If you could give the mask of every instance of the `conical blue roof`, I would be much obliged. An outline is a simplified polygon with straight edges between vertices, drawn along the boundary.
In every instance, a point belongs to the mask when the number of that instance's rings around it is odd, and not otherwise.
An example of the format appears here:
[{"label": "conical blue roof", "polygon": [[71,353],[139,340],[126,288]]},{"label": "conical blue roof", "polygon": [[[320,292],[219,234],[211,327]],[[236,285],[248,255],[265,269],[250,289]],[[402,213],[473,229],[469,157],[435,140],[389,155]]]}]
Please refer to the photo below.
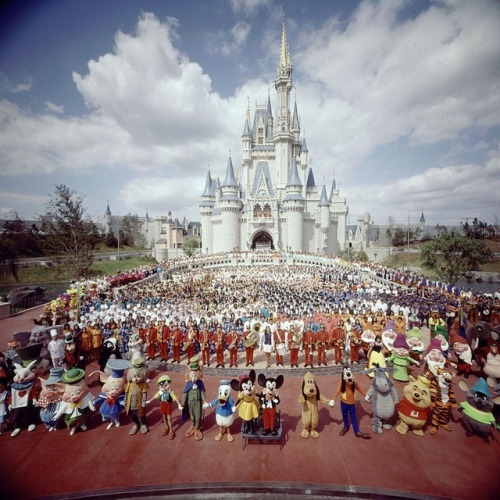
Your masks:
[{"label": "conical blue roof", "polygon": [[327,196],[326,190],[326,186],[323,184],[319,206],[329,206],[330,204],[330,202]]},{"label": "conical blue roof", "polygon": [[312,169],[311,167],[309,170],[307,181],[306,184],[306,188],[315,188],[316,186]]},{"label": "conical blue roof", "polygon": [[205,188],[203,193],[202,196],[211,196],[212,194],[212,180],[210,172],[210,170],[208,170],[206,180]]},{"label": "conical blue roof", "polygon": [[296,159],[294,156],[292,159],[292,164],[289,177],[287,184],[287,187],[298,186],[302,187],[302,183],[299,176],[298,171]]},{"label": "conical blue roof", "polygon": [[229,157],[227,165],[226,176],[224,182],[221,186],[230,187],[238,187],[237,181],[236,181],[233,167],[231,157]]}]

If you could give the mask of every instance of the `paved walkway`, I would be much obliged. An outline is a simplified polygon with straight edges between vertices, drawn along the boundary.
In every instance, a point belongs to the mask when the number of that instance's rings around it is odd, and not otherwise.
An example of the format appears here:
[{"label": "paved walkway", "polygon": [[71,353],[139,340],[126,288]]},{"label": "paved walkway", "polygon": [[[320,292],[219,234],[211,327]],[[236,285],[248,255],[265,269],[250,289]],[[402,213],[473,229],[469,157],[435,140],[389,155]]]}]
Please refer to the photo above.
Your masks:
[{"label": "paved walkway", "polygon": [[[395,430],[385,431],[383,435],[372,435],[370,422],[371,408],[360,396],[358,413],[361,429],[371,435],[370,441],[356,438],[351,431],[339,437],[342,421],[338,400],[334,409],[320,405],[319,439],[303,439],[300,435],[301,427],[299,397],[304,369],[278,370],[285,375],[285,382],[280,392],[284,445],[249,443],[243,448],[238,419],[233,426],[236,442],[214,441],[217,430],[213,410],[206,411],[203,422],[204,438],[198,442],[183,436],[190,424],[182,421],[176,408],[173,415],[176,437],[171,442],[161,435],[162,427],[158,407],[152,404],[148,412],[150,432],[146,435],[128,436],[130,424],[126,416],[122,417],[123,426],[107,431],[97,414],[91,417],[88,430],[70,437],[66,429],[49,434],[40,424],[32,434],[24,430],[16,439],[7,434],[0,436],[1,498],[143,498],[163,496],[206,498],[291,498],[304,495],[310,498],[339,497],[362,498],[412,498],[497,499],[500,491],[499,473],[500,445],[498,441],[486,443],[477,437],[466,437],[455,411],[451,433],[441,430],[434,436],[399,435]],[[30,320],[36,313],[29,312],[0,321],[0,346],[5,346],[11,332],[32,328]],[[338,368],[314,368],[321,393],[331,398],[339,381]],[[237,371],[207,369],[205,375],[208,399],[216,397],[219,380],[238,376]],[[167,365],[174,391],[181,394],[184,383],[184,366]],[[160,369],[151,369],[150,393],[154,390]],[[369,383],[368,377],[358,373],[357,380],[366,391]],[[97,394],[99,386],[96,379],[90,383],[92,393]],[[464,399],[463,393],[457,388],[459,401]],[[96,369],[92,364],[86,372]],[[258,373],[266,370],[256,367]]]}]

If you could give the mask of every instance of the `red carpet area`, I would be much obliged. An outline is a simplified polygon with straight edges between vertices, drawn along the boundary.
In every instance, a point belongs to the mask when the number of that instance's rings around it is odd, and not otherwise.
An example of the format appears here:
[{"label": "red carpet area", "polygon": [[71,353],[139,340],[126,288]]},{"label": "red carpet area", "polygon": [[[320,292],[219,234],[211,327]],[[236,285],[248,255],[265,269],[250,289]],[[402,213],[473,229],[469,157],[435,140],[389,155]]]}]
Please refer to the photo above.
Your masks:
[{"label": "red carpet area", "polygon": [[[280,393],[283,442],[243,442],[239,417],[232,426],[235,442],[213,440],[218,431],[213,408],[205,411],[203,423],[203,439],[199,441],[184,436],[191,423],[182,421],[179,410],[175,406],[173,422],[176,435],[173,441],[162,435],[163,426],[157,402],[148,406],[149,433],[128,435],[132,424],[124,414],[121,418],[122,426],[107,430],[98,413],[91,415],[87,432],[78,431],[71,437],[67,429],[49,432],[40,423],[34,432],[23,431],[14,439],[8,432],[0,436],[1,498],[122,498],[196,495],[200,498],[291,498],[295,496],[369,498],[419,498],[490,499],[499,498],[500,433],[495,432],[496,440],[484,441],[477,436],[467,437],[460,423],[460,414],[454,409],[450,432],[440,429],[435,436],[430,435],[428,427],[423,438],[410,433],[401,436],[394,428],[376,436],[371,429],[371,406],[358,394],[357,413],[361,429],[372,439],[358,439],[351,430],[341,437],[342,417],[338,400],[333,408],[319,403],[319,438],[304,439],[301,435],[301,406],[298,402],[305,369],[279,369],[286,379]],[[0,321],[0,345],[5,346],[13,331],[31,329],[34,312],[29,312]],[[314,368],[320,392],[328,398],[333,396],[340,379],[338,367]],[[204,377],[208,400],[216,398],[220,379],[235,378],[246,371],[242,367],[240,371],[207,369]],[[173,390],[180,396],[184,386],[184,367],[167,365]],[[149,399],[156,390],[156,378],[164,371],[150,370]],[[370,378],[357,372],[356,379],[364,390],[368,389]],[[99,393],[99,383],[96,376],[89,384],[94,396]],[[464,393],[456,387],[458,402],[465,400]],[[397,391],[401,394],[403,384],[396,382]],[[92,365],[86,369],[87,375],[97,367]],[[272,368],[265,373],[277,374]],[[257,367],[257,375],[265,370]]]}]

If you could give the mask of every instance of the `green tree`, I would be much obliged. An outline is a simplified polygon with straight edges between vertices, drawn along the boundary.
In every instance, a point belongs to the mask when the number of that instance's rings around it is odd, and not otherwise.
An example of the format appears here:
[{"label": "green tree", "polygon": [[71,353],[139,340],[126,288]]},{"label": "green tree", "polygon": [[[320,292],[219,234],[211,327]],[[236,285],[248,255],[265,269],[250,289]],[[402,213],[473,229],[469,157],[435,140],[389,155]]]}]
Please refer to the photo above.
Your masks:
[{"label": "green tree", "polygon": [[107,247],[112,248],[117,248],[118,246],[118,240],[116,236],[114,234],[111,228],[109,228],[104,238],[104,242]]},{"label": "green tree", "polygon": [[86,278],[93,260],[93,252],[101,237],[95,224],[85,212],[84,203],[84,197],[64,185],[56,185],[54,194],[50,196],[46,212],[42,217],[42,232],[44,236],[44,246],[47,253],[60,258],[61,264],[67,267],[75,278]]},{"label": "green tree", "polygon": [[421,248],[421,260],[422,266],[433,271],[443,280],[453,285],[468,272],[476,270],[483,264],[489,261],[493,255],[483,241],[466,237],[453,230],[449,232],[445,232],[428,243],[424,244]]},{"label": "green tree", "polygon": [[123,217],[121,228],[123,232],[123,241],[121,237],[120,241],[122,244],[140,248],[145,248],[145,238],[142,232],[143,223],[137,214],[133,215],[129,213]]},{"label": "green tree", "polygon": [[184,252],[187,257],[190,257],[196,253],[200,247],[199,242],[196,238],[192,237],[187,237],[184,241],[182,245],[182,248]]}]

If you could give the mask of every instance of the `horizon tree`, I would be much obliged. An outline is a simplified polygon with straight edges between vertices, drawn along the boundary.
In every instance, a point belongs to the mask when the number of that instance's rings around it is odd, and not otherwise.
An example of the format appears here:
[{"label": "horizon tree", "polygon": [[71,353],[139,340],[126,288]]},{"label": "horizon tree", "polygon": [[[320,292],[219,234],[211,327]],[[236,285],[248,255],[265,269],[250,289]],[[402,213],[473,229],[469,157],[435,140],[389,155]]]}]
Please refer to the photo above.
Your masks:
[{"label": "horizon tree", "polygon": [[97,226],[86,213],[84,205],[84,197],[63,184],[55,186],[54,194],[49,196],[46,213],[41,217],[42,223],[43,245],[48,254],[57,258],[60,263],[68,267],[72,275],[77,279],[87,277],[93,261],[93,253],[96,246],[102,239]]}]

